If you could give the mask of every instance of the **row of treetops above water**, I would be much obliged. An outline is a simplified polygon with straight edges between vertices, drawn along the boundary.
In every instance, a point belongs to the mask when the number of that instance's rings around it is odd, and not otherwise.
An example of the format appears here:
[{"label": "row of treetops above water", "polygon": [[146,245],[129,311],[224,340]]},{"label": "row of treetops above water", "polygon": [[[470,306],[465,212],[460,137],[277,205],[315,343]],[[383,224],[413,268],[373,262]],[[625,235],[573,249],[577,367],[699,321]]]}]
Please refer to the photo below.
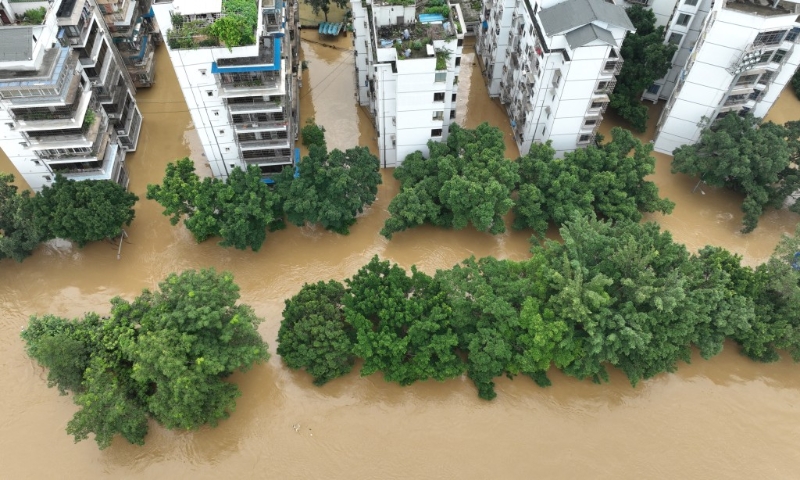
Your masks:
[{"label": "row of treetops above water", "polygon": [[[615,221],[641,221],[642,212],[672,212],[673,202],[659,197],[657,185],[645,179],[655,171],[651,145],[642,143],[626,130],[613,128],[610,141],[571,152],[558,160],[549,144],[534,144],[528,154],[512,162],[506,158],[502,131],[485,123],[472,130],[451,125],[447,142],[429,142],[429,156],[414,152],[393,173],[402,186],[388,207],[390,215],[381,232],[388,239],[399,232],[427,223],[446,228],[461,229],[471,224],[478,230],[495,234],[505,232],[504,217],[513,210],[515,229],[530,229],[540,239],[551,224],[560,225],[573,216],[598,216]],[[374,202],[380,182],[379,160],[365,147],[328,151],[323,128],[311,122],[302,129],[302,140],[310,149],[297,166],[285,168],[272,188],[261,181],[259,168],[233,169],[228,179],[199,178],[189,158],[168,164],[162,185],[148,185],[147,198],[159,202],[174,226],[182,219],[198,242],[221,236],[221,245],[257,251],[263,245],[267,232],[282,228],[287,220],[296,225],[314,224],[345,235],[361,213]],[[744,192],[744,233],[753,230],[765,208],[781,208],[793,192],[799,191],[800,121],[777,126],[749,116],[727,115],[705,130],[698,144],[676,149],[672,171],[697,175],[708,184]],[[10,175],[0,176],[0,258],[10,257],[21,261],[43,241],[58,237],[75,241],[79,245],[120,235],[122,226],[133,221],[136,197],[111,181],[69,181],[58,175],[53,186],[32,197],[29,192],[18,193]],[[800,213],[800,203],[791,203],[790,209]]]},{"label": "row of treetops above water", "polygon": [[[348,373],[361,358],[361,376],[381,372],[385,380],[405,385],[430,379],[442,381],[466,374],[476,385],[480,398],[495,398],[494,378],[526,375],[543,387],[550,384],[547,374],[554,367],[577,379],[608,380],[608,366],[623,370],[634,387],[639,381],[676,369],[681,361],[689,362],[694,348],[706,359],[720,353],[727,338],[736,342],[747,356],[758,361],[776,361],[783,350],[800,361],[800,274],[796,260],[800,249],[800,226],[793,237],[783,237],[771,259],[756,268],[741,266],[741,258],[719,247],[707,247],[693,255],[653,223],[611,222],[576,216],[561,227],[562,243],[549,240],[534,245],[529,260],[471,259],[430,276],[412,267],[410,272],[376,257],[343,283],[334,280],[304,285],[296,295],[286,301],[276,350],[290,368],[306,370],[318,386]],[[100,448],[108,447],[117,434],[136,444],[144,444],[150,418],[170,429],[196,429],[229,417],[241,392],[226,379],[235,371],[268,360],[268,348],[256,329],[262,321],[248,305],[236,304],[240,294],[231,274],[205,270],[172,274],[153,292],[146,290],[131,302],[114,297],[108,317],[89,312],[81,319],[71,320],[50,315],[33,316],[21,335],[30,356],[48,370],[48,385],[71,394],[79,409],[66,428],[79,441],[93,434]]]},{"label": "row of treetops above water", "polygon": [[[533,145],[528,154],[512,162],[506,158],[502,130],[484,123],[473,130],[451,125],[446,142],[428,141],[429,155],[413,152],[393,174],[401,183],[400,191],[387,207],[390,215],[380,233],[390,240],[397,233],[426,223],[445,228],[462,229],[471,224],[476,230],[497,234],[505,232],[504,217],[513,210],[515,229],[530,229],[541,239],[550,224],[561,225],[573,215],[596,216],[617,221],[641,221],[642,212],[671,213],[674,203],[659,196],[658,187],[646,178],[656,170],[651,144],[643,144],[626,129],[613,128],[610,140],[570,152],[558,159],[549,143]],[[148,198],[159,202],[174,225],[182,219],[199,242],[213,236],[222,236],[222,245],[259,250],[266,237],[266,231],[282,227],[285,218],[296,225],[315,224],[345,235],[360,213],[374,202],[380,181],[378,159],[364,147],[327,152],[323,128],[311,122],[302,129],[302,137],[310,152],[299,163],[299,177],[290,166],[277,178],[274,189],[260,182],[260,172],[254,167],[247,171],[235,170],[226,181],[206,179],[201,182],[188,158],[169,165],[162,185],[148,186]],[[751,116],[728,115],[705,130],[698,144],[676,150],[672,171],[698,175],[706,183],[745,192],[743,232],[752,232],[765,208],[781,208],[787,197],[800,188],[797,160],[800,156],[800,122],[790,122],[783,126],[765,123]],[[788,208],[800,212],[800,204],[794,203]],[[236,195],[220,194],[232,188]]]}]

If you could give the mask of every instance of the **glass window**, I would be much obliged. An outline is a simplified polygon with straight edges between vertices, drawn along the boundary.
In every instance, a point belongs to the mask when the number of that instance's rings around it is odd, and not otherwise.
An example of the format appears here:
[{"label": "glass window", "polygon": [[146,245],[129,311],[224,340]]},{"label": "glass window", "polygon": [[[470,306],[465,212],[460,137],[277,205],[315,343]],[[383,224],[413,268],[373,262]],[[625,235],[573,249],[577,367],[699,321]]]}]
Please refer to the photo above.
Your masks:
[{"label": "glass window", "polygon": [[739,85],[748,85],[753,83],[757,80],[758,76],[758,74],[752,74],[750,75],[744,75],[740,76],[736,83],[737,87]]},{"label": "glass window", "polygon": [[698,0],[685,0],[684,3],[685,5],[692,6],[696,6],[698,2]]},{"label": "glass window", "polygon": [[435,82],[444,82],[446,81],[447,73],[448,72],[436,72],[435,75]]},{"label": "glass window", "polygon": [[444,118],[444,111],[434,111],[432,116],[432,120],[437,121],[442,121]]},{"label": "glass window", "polygon": [[440,128],[436,128],[438,129],[432,129],[431,132],[431,136],[432,138],[441,137],[442,135],[442,129]]},{"label": "glass window", "polygon": [[668,43],[676,45],[678,45],[682,42],[683,35],[678,33],[672,33],[668,39]]},{"label": "glass window", "polygon": [[436,102],[444,102],[445,97],[445,93],[443,92],[435,92],[433,96],[433,101]]},{"label": "glass window", "polygon": [[692,17],[691,15],[680,13],[676,23],[681,26],[687,26],[689,23]]},{"label": "glass window", "polygon": [[755,45],[761,44],[772,45],[780,43],[787,32],[786,30],[778,30],[776,31],[771,31],[759,33],[756,37],[754,41]]}]

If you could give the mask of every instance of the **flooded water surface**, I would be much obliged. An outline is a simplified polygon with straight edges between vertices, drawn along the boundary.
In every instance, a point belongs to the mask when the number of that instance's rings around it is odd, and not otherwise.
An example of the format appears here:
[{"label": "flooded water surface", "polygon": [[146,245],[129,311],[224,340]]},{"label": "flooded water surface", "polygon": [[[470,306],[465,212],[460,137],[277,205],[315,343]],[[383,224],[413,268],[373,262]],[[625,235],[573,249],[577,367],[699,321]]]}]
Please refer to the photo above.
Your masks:
[{"label": "flooded water surface", "polygon": [[[63,430],[76,409],[71,400],[46,387],[46,373],[25,355],[19,332],[31,314],[47,312],[76,317],[87,311],[108,312],[108,300],[117,294],[131,299],[143,288],[151,288],[170,272],[207,267],[233,271],[243,297],[265,320],[260,330],[273,352],[284,300],[297,292],[304,283],[350,276],[373,255],[432,273],[471,255],[519,259],[527,257],[529,231],[493,236],[469,229],[457,232],[425,227],[397,234],[390,243],[379,235],[388,203],[399,187],[387,170],[377,200],[345,237],[312,228],[290,228],[270,235],[260,253],[223,249],[211,241],[197,245],[184,227],[171,227],[158,204],[144,199],[147,184],[160,182],[167,162],[190,154],[203,173],[203,157],[164,48],[158,50],[157,85],[136,97],[145,116],[138,152],[128,156],[132,190],[142,198],[119,261],[115,245],[99,242],[81,250],[56,246],[43,247],[23,263],[0,262],[0,381],[5,388],[0,398],[0,477],[12,479],[71,478],[327,478],[344,479],[439,478],[796,478],[800,455],[796,442],[800,426],[800,367],[787,361],[762,366],[739,356],[733,344],[714,360],[681,365],[677,374],[659,376],[632,389],[623,376],[614,371],[610,385],[595,385],[552,373],[553,386],[542,390],[527,379],[499,380],[495,402],[481,401],[468,379],[423,383],[404,388],[385,382],[378,374],[362,379],[355,373],[317,389],[305,373],[288,371],[276,355],[266,364],[232,378],[243,392],[233,416],[217,428],[175,433],[153,424],[144,447],[131,446],[119,439],[101,453],[92,440],[76,444]],[[769,256],[781,233],[792,230],[799,217],[782,211],[767,213],[753,234],[740,235],[740,197],[703,186],[704,193],[691,193],[695,180],[669,174],[669,157],[659,156],[655,180],[663,194],[679,204],[672,215],[652,217],[694,250],[710,242],[740,252],[751,265]],[[344,37],[331,47],[319,44],[316,32],[304,31],[303,53],[310,69],[303,72],[302,113],[326,127],[329,147],[345,148],[358,142],[375,148],[370,118],[355,102],[350,39]],[[517,155],[501,105],[488,99],[473,53],[467,48],[462,64],[457,118],[469,128],[485,120],[504,128],[511,159]],[[615,120],[608,117],[602,127],[609,130]],[[4,157],[0,169],[13,169]]]}]

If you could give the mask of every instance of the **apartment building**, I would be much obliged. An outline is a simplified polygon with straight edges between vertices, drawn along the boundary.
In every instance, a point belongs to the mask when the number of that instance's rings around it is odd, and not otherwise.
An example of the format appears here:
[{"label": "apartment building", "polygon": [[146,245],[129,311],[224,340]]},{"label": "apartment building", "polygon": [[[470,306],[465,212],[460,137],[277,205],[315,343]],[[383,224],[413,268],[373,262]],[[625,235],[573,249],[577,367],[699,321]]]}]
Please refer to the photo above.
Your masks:
[{"label": "apartment building", "polygon": [[[352,0],[351,5],[353,16],[357,92],[359,104],[368,108],[376,128],[381,164],[384,168],[400,166],[407,155],[418,150],[429,155],[428,140],[446,141],[450,124],[456,121],[456,103],[464,35],[466,30],[460,5],[441,1],[420,5],[402,5],[398,2],[371,0]],[[423,13],[432,7],[437,13]]]},{"label": "apartment building", "polygon": [[602,0],[484,0],[483,21],[478,33],[477,49],[490,96],[499,98],[508,113],[516,142],[522,155],[526,155],[533,143],[550,141],[558,156],[593,143],[623,63],[620,50],[626,34],[635,30],[622,6]]},{"label": "apartment building", "polygon": [[[0,0],[2,25],[0,29],[0,146],[33,190],[38,190],[51,183],[59,173],[73,180],[96,179],[112,180],[127,186],[128,176],[125,166],[125,152],[136,150],[142,119],[134,98],[135,90],[119,54],[115,49],[101,13],[94,2],[87,0],[55,0],[51,2],[12,2]],[[44,18],[33,21],[25,12],[34,9],[41,10]]]},{"label": "apartment building", "polygon": [[251,44],[228,48],[210,33],[213,23],[225,15],[226,0],[175,0],[170,3],[156,3],[153,7],[157,21],[165,33],[168,51],[196,130],[203,146],[205,158],[214,177],[226,178],[232,169],[257,165],[266,179],[294,162],[293,143],[297,135],[297,124],[299,117],[299,92],[298,88],[299,44],[297,2],[287,5],[281,0],[252,0],[257,6],[257,18],[247,19],[253,23],[253,35]]},{"label": "apartment building", "polygon": [[651,101],[666,100],[666,105],[658,121],[654,149],[660,152],[670,154],[678,147],[696,142],[704,128],[722,115],[751,112],[758,117],[765,116],[798,67],[800,60],[800,48],[796,48],[800,37],[800,6],[796,3],[778,0],[679,0],[669,21],[665,41],[679,46],[672,67],[666,77],[656,82],[643,94],[643,98]]},{"label": "apartment building", "polygon": [[161,43],[161,35],[152,10],[153,0],[95,0],[110,33],[114,44],[118,49],[132,80],[137,88],[151,87],[155,81],[155,47]]}]

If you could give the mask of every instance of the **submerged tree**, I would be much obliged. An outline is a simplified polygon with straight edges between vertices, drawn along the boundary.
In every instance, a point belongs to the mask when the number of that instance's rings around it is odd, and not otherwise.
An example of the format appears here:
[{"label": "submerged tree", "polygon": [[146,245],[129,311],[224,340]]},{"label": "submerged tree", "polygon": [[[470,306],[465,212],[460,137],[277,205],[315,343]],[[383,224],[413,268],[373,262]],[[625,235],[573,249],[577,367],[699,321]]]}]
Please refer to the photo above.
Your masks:
[{"label": "submerged tree", "polygon": [[503,217],[513,205],[511,193],[519,179],[517,164],[504,158],[505,148],[502,131],[483,122],[474,130],[465,129],[454,124],[450,126],[450,132],[446,143],[428,141],[430,156],[426,158],[418,151],[407,156],[402,165],[395,170],[394,175],[401,183],[400,193],[389,203],[390,216],[380,233],[390,239],[393,234],[425,223],[447,228],[462,229],[471,224],[478,230],[495,234],[505,232]]},{"label": "submerged tree", "polygon": [[109,180],[90,180],[76,181],[57,175],[52,187],[45,186],[35,199],[35,214],[38,225],[46,238],[64,238],[75,242],[82,247],[87,243],[121,235],[123,226],[130,225],[135,215],[133,207],[138,197],[117,183]]},{"label": "submerged tree", "polygon": [[[800,189],[800,176],[796,165],[792,161],[792,149],[786,138],[798,133],[792,129],[769,122],[765,123],[749,114],[744,116],[728,114],[703,131],[700,139],[696,144],[679,147],[673,153],[672,171],[700,177],[707,184],[718,187],[727,187],[746,194],[742,207],[744,214],[742,231],[746,233],[755,229],[761,215],[766,207],[781,208],[787,196]],[[796,203],[790,208],[800,213],[800,204]]]},{"label": "submerged tree", "polygon": [[14,177],[10,174],[0,173],[0,259],[7,258],[12,258],[20,262],[30,255],[33,251],[44,238],[44,234],[39,223],[35,221],[35,198],[27,191],[17,193],[18,188],[13,183]]},{"label": "submerged tree", "polygon": [[379,260],[376,256],[355,275],[346,281],[349,293],[344,298],[346,320],[356,331],[354,354],[364,359],[361,371],[362,377],[381,370],[386,380],[405,385],[432,378],[440,381],[461,375],[464,370],[464,364],[457,352],[458,338],[451,325],[452,311],[446,300],[446,294],[440,282],[413,268],[410,277],[401,267]]},{"label": "submerged tree", "polygon": [[355,341],[355,331],[345,318],[343,307],[345,288],[341,283],[333,281],[304,285],[298,294],[286,301],[278,337],[278,344],[277,352],[291,369],[305,369],[314,379],[314,384],[319,386],[350,372],[354,362],[353,345]]},{"label": "submerged tree", "polygon": [[230,414],[240,393],[237,386],[224,380],[236,370],[243,370],[268,359],[267,346],[256,330],[261,320],[248,305],[236,304],[240,292],[230,274],[203,270],[172,274],[160,283],[157,291],[144,290],[132,303],[120,298],[113,299],[110,317],[102,319],[95,313],[89,313],[79,320],[69,320],[49,315],[31,317],[28,327],[21,334],[29,355],[48,370],[48,386],[58,386],[60,393],[72,392],[76,403],[80,408],[68,425],[67,431],[79,442],[93,433],[100,449],[108,447],[117,434],[136,444],[144,444],[148,416],[171,429],[195,429],[205,424],[215,425]]},{"label": "submerged tree", "polygon": [[657,186],[651,181],[646,181],[645,177],[655,172],[655,160],[651,155],[652,145],[642,143],[627,130],[615,127],[612,131],[612,141],[600,146],[591,146],[567,153],[563,159],[554,159],[554,152],[549,143],[532,145],[528,154],[519,160],[521,178],[517,203],[515,207],[515,228],[532,228],[542,237],[551,221],[560,226],[575,215],[584,216],[600,215],[613,220],[629,220],[637,222],[642,218],[641,212],[655,212],[670,213],[675,205],[670,200],[659,198]]},{"label": "submerged tree", "polygon": [[258,251],[266,239],[266,230],[279,228],[282,224],[282,206],[279,196],[263,182],[259,168],[251,165],[246,171],[238,168],[232,169],[227,179],[205,178],[201,181],[195,172],[194,164],[190,159],[186,158],[168,164],[162,185],[148,185],[147,198],[156,201],[165,208],[163,214],[170,217],[170,221],[174,226],[182,217],[187,228],[199,243],[213,236],[222,237],[220,245],[233,247],[243,250],[249,247],[254,251]]},{"label": "submerged tree", "polygon": [[299,174],[296,178],[293,169],[287,167],[276,180],[278,192],[283,200],[283,208],[289,222],[299,226],[309,223],[319,224],[325,228],[341,234],[348,234],[350,226],[355,224],[357,215],[363,212],[364,208],[372,204],[376,198],[378,185],[382,182],[379,171],[380,163],[378,158],[365,147],[354,147],[343,152],[337,149],[328,153],[324,136],[324,128],[310,122],[302,129],[302,140],[309,148],[309,155],[304,157],[298,166]]},{"label": "submerged tree", "polygon": [[620,50],[620,55],[625,62],[617,78],[617,84],[610,98],[610,107],[637,130],[645,132],[648,118],[648,110],[640,101],[642,93],[652,85],[654,81],[665,76],[671,67],[671,61],[678,47],[670,43],[664,43],[665,30],[663,26],[656,27],[656,18],[652,11],[639,5],[633,5],[625,10],[637,31],[627,34]]}]

